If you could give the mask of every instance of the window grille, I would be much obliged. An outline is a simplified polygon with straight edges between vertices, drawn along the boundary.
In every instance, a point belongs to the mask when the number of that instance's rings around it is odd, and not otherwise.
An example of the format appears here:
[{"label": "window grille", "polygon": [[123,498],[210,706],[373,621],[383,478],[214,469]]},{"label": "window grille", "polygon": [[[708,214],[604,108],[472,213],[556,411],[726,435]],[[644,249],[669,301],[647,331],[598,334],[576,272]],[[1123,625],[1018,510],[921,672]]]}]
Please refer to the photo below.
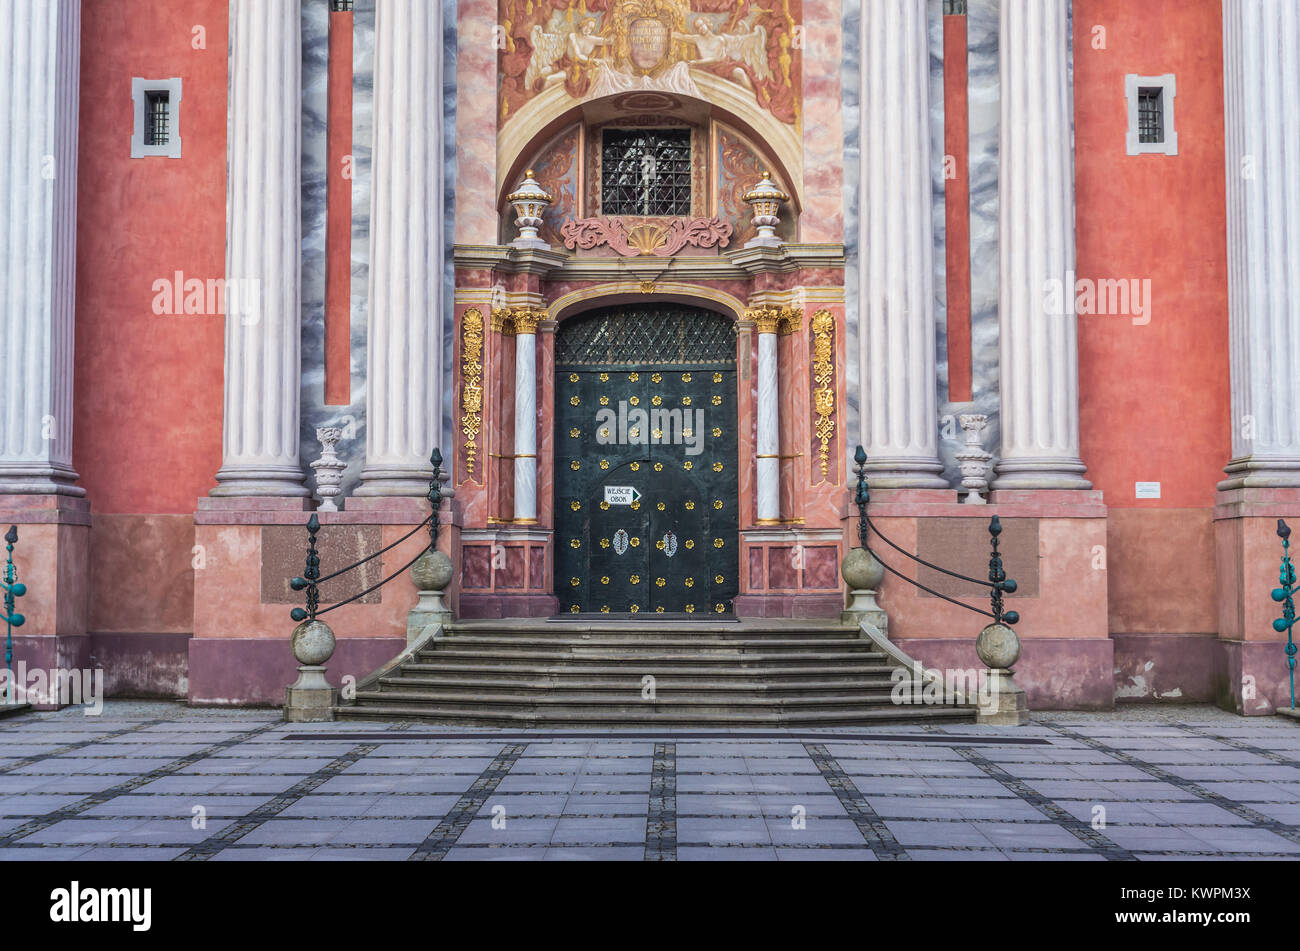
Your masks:
[{"label": "window grille", "polygon": [[711,312],[671,305],[635,306],[596,311],[564,322],[556,336],[555,363],[562,366],[658,366],[712,364],[735,366],[736,342],[732,320]]},{"label": "window grille", "polygon": [[1153,88],[1142,88],[1139,92],[1138,102],[1139,120],[1139,142],[1145,144],[1158,144],[1164,142],[1163,114],[1164,116],[1163,89],[1157,87]]},{"label": "window grille", "polygon": [[959,15],[963,16],[967,15],[967,0],[943,0],[943,13],[945,16],[950,15]]},{"label": "window grille", "polygon": [[606,129],[602,141],[602,213],[606,215],[687,216],[691,213],[691,132],[687,129],[645,130],[626,130]]},{"label": "window grille", "polygon": [[169,140],[169,93],[165,91],[146,92],[145,144],[151,146],[158,146],[167,145]]},{"label": "window grille", "polygon": [[329,0],[331,12],[352,12],[353,8],[353,0]]}]

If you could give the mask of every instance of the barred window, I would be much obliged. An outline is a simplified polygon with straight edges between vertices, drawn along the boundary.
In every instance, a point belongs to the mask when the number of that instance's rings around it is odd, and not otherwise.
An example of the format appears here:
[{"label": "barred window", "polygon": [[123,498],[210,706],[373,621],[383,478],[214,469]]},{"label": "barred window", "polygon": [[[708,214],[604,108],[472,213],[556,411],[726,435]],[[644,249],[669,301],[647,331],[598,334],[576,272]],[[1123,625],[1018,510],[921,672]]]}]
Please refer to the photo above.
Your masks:
[{"label": "barred window", "polygon": [[151,91],[146,93],[145,144],[149,146],[160,146],[167,145],[169,140],[169,109],[170,97],[168,91]]},{"label": "barred window", "polygon": [[967,0],[943,0],[943,13],[945,16],[950,15],[958,15],[963,16],[967,15]]},{"label": "barred window", "polygon": [[1156,87],[1140,88],[1138,100],[1139,122],[1139,142],[1145,144],[1157,144],[1164,142],[1163,115],[1164,111],[1163,96],[1163,89]]},{"label": "barred window", "polygon": [[607,215],[686,216],[691,213],[691,134],[689,129],[635,130],[606,129],[602,139],[602,212]]},{"label": "barred window", "polygon": [[330,8],[330,12],[352,12],[353,8],[353,0],[329,0]]}]

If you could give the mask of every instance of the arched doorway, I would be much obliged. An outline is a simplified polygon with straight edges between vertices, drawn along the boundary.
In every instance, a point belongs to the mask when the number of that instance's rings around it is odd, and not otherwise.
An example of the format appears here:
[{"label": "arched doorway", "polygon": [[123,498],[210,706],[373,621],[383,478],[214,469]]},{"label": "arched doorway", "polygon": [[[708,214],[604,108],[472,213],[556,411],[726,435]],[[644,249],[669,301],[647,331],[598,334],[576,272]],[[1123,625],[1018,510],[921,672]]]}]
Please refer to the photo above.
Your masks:
[{"label": "arched doorway", "polygon": [[677,304],[643,304],[611,307],[586,312],[562,324],[555,339],[555,591],[562,612],[608,614],[648,613],[699,617],[731,613],[739,584],[736,349],[732,320],[709,310]]}]

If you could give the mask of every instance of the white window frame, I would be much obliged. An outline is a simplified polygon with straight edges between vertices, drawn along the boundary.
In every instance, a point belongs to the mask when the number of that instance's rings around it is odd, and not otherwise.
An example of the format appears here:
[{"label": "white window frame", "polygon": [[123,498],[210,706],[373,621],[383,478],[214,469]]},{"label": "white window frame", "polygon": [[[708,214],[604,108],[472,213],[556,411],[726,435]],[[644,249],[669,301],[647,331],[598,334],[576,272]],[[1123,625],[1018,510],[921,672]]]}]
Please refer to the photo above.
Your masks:
[{"label": "white window frame", "polygon": [[[182,81],[179,77],[151,80],[134,76],[131,87],[133,103],[133,129],[131,141],[131,158],[157,157],[180,158],[182,154],[180,127],[180,104],[182,96]],[[162,92],[168,93],[168,142],[163,145],[147,145],[145,141],[145,126],[148,115],[148,94]]]},{"label": "white window frame", "polygon": [[[1175,123],[1174,101],[1177,93],[1174,73],[1157,76],[1143,76],[1128,73],[1125,78],[1128,127],[1126,138],[1126,155],[1158,154],[1178,156],[1178,139]],[[1164,141],[1159,143],[1144,143],[1140,141],[1139,99],[1141,89],[1159,88],[1162,92],[1162,96]]]}]

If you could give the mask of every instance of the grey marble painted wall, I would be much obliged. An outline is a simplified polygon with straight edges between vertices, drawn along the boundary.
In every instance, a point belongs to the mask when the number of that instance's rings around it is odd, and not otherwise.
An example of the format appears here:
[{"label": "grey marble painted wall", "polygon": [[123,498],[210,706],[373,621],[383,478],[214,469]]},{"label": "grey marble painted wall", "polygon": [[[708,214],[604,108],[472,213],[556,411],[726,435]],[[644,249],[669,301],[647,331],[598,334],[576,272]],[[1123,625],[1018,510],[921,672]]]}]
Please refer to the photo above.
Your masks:
[{"label": "grey marble painted wall", "polygon": [[[957,404],[948,401],[946,258],[946,225],[943,167],[945,153],[944,118],[942,0],[927,0],[929,21],[932,169],[935,288],[935,332],[937,356],[937,405],[940,454],[948,481],[955,487],[961,480],[953,455],[964,442],[955,418],[959,413],[978,412],[991,416],[984,442],[987,449],[998,452],[998,206],[997,201],[999,98],[998,47],[998,0],[970,0],[968,17],[971,210],[973,402]],[[862,0],[845,0],[843,7],[843,87],[845,244],[848,267],[846,278],[846,353],[858,354],[858,230],[860,218],[860,13]],[[851,458],[860,430],[862,369],[851,355],[846,369],[848,454]]]},{"label": "grey marble painted wall", "polygon": [[[344,498],[357,486],[365,458],[367,340],[371,190],[375,0],[356,0],[353,15],[353,92],[351,296],[351,398],[348,406],[324,404],[324,336],[326,176],[341,171],[327,168],[328,11],[325,2],[303,4],[303,146],[302,213],[303,236],[302,318],[301,462],[313,488],[310,464],[321,452],[314,430],[327,425],[340,426],[346,432],[337,452],[348,466],[343,475]],[[454,429],[453,372],[453,273],[450,265],[455,205],[456,40],[456,0],[443,0],[444,182],[443,350],[438,361],[443,395],[442,446],[449,446]]]},{"label": "grey marble painted wall", "polygon": [[[353,206],[351,350],[351,399],[348,406],[324,404],[325,237],[327,226],[327,175],[343,173],[341,169],[328,168],[327,134],[329,47],[329,15],[327,3],[303,3],[302,221],[302,368],[300,424],[300,462],[314,491],[315,479],[309,464],[321,455],[315,432],[318,427],[339,426],[346,432],[338,447],[338,456],[349,464],[342,481],[345,495],[356,485],[364,457],[365,434],[366,284],[367,229],[357,233],[357,211],[369,218],[369,60],[362,61],[360,53],[367,44],[363,37],[373,37],[373,0],[358,0],[354,14],[354,81]],[[365,155],[364,178],[361,172],[361,152]],[[362,264],[358,283],[358,253]]]}]

